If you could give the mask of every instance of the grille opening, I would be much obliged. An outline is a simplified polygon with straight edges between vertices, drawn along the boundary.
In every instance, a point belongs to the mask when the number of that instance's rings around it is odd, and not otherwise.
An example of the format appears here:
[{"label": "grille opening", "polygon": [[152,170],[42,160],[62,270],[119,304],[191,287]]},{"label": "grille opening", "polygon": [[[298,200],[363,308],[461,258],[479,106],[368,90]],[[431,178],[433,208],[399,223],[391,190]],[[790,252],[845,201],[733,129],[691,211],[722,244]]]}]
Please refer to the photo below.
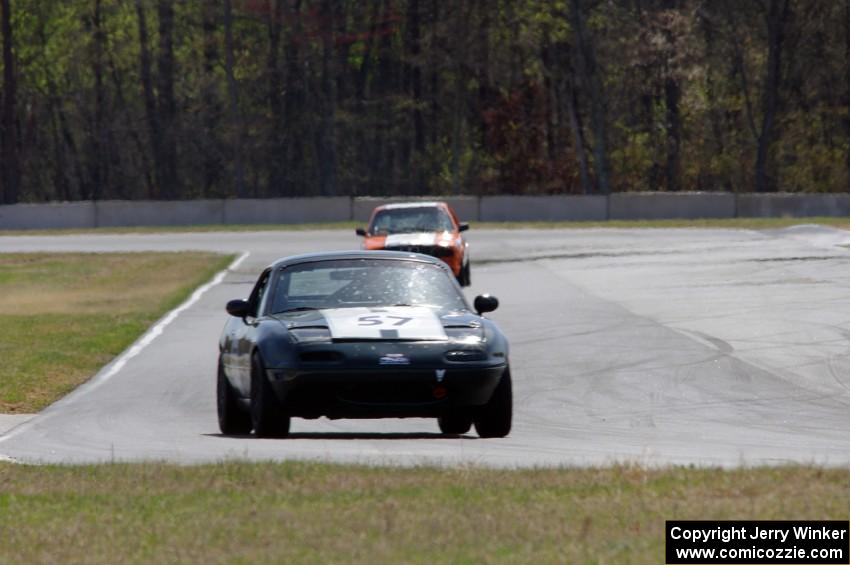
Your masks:
[{"label": "grille opening", "polygon": [[445,356],[446,359],[451,362],[460,362],[483,361],[487,359],[487,355],[484,351],[476,350],[459,350],[447,352]]},{"label": "grille opening", "polygon": [[450,256],[454,253],[451,247],[432,245],[400,245],[396,246],[387,246],[386,249],[396,251],[411,252],[420,253],[437,257],[445,257]]},{"label": "grille opening", "polygon": [[300,353],[299,358],[301,361],[311,363],[332,362],[336,362],[340,361],[344,358],[343,354],[337,351],[327,350],[319,350],[317,351],[308,351]]}]

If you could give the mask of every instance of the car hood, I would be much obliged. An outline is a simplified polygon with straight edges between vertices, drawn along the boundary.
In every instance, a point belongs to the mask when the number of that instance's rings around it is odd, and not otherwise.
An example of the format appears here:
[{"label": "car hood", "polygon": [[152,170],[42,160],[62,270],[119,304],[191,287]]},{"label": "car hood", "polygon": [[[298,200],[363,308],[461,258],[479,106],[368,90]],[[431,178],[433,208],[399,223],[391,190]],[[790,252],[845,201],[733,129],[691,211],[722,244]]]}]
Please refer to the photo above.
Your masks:
[{"label": "car hood", "polygon": [[423,232],[419,233],[403,233],[387,235],[384,243],[386,247],[405,246],[418,245],[422,246],[435,245],[438,238],[438,233],[432,232]]},{"label": "car hood", "polygon": [[324,309],[273,315],[289,329],[327,327],[333,340],[405,340],[438,341],[452,339],[459,331],[469,335],[483,336],[482,324],[479,316],[467,311],[443,312],[426,307],[406,306],[393,306],[389,307],[349,308]]},{"label": "car hood", "polygon": [[365,247],[369,249],[391,249],[399,247],[408,247],[421,246],[452,245],[456,239],[456,235],[449,231],[437,231],[435,232],[425,232],[403,233],[384,235],[374,235],[369,237],[365,243]]}]

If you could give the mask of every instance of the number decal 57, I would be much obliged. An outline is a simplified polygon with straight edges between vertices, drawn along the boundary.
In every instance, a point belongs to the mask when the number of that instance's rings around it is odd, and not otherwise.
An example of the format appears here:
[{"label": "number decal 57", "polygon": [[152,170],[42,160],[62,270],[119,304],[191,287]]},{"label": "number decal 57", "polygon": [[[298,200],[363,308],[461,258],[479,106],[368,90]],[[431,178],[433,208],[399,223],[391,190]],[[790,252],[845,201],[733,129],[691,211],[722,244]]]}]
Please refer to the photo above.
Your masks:
[{"label": "number decal 57", "polygon": [[372,315],[362,316],[358,318],[358,325],[363,326],[378,326],[382,325],[401,326],[414,319],[410,317],[408,317],[375,314],[377,315]]}]

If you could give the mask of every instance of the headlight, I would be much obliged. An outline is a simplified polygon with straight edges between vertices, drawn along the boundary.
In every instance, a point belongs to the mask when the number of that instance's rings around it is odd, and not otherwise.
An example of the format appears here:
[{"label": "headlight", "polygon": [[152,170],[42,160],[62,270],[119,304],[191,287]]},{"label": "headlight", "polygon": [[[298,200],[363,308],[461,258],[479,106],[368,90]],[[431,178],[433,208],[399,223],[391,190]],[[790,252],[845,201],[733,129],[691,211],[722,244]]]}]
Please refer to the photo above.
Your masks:
[{"label": "headlight", "polygon": [[446,327],[444,329],[448,338],[453,342],[467,344],[477,344],[482,342],[483,338],[481,330],[478,328],[472,328],[466,327],[458,328]]},{"label": "headlight", "polygon": [[317,327],[315,328],[294,328],[289,330],[290,334],[297,343],[306,343],[329,342],[331,341],[331,334],[327,327]]}]

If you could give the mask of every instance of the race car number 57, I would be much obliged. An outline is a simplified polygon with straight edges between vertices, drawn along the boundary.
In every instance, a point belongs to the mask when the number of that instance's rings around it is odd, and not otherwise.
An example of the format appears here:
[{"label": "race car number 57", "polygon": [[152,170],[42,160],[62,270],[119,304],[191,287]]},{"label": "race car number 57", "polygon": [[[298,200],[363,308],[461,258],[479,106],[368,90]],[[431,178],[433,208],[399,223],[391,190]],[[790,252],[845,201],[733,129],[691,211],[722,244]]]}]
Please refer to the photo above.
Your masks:
[{"label": "race car number 57", "polygon": [[[362,316],[358,318],[358,325],[363,326],[376,326],[383,325],[402,326],[412,320],[413,318],[409,317],[397,316],[387,315],[389,316],[373,315],[369,315],[367,316]],[[392,323],[394,319],[396,322]]]},{"label": "race car number 57", "polygon": [[443,340],[447,338],[440,319],[431,307],[385,307],[377,308],[353,307],[352,308],[322,309],[321,312],[326,320],[333,339],[390,339],[413,340]]}]

